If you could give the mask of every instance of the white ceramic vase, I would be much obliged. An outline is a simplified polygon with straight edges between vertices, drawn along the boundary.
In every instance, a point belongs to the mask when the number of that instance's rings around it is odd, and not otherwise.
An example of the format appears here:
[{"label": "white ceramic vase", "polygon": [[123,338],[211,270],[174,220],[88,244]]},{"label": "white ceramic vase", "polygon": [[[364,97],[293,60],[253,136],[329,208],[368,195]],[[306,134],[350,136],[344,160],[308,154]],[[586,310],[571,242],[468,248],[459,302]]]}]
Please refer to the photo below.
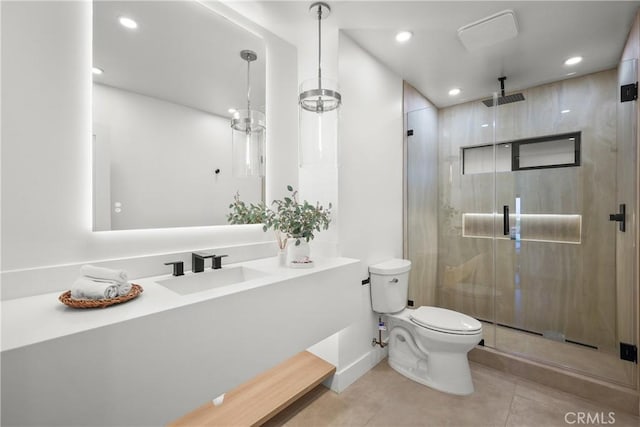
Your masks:
[{"label": "white ceramic vase", "polygon": [[290,264],[295,261],[300,262],[310,256],[310,247],[308,243],[305,239],[300,239],[300,244],[296,245],[296,238],[290,238],[287,247],[287,264]]}]

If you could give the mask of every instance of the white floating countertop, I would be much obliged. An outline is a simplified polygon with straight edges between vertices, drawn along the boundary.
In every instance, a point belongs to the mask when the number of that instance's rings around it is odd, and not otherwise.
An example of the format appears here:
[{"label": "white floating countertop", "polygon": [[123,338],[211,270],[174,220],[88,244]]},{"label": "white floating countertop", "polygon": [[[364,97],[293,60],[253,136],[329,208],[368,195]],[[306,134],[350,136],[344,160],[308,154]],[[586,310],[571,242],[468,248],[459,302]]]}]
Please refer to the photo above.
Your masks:
[{"label": "white floating countertop", "polygon": [[[170,274],[146,278],[132,279],[131,282],[141,285],[144,291],[140,296],[127,302],[100,309],[76,309],[63,305],[58,299],[62,291],[21,298],[2,301],[1,312],[2,325],[1,350],[6,351],[82,332],[176,308],[275,283],[306,276],[360,262],[356,259],[344,258],[314,258],[314,268],[298,269],[279,266],[277,257],[256,260],[226,265],[222,267],[245,266],[265,273],[265,276],[243,282],[185,295],[179,295],[155,282],[171,278]],[[187,272],[185,277],[195,273]]]}]

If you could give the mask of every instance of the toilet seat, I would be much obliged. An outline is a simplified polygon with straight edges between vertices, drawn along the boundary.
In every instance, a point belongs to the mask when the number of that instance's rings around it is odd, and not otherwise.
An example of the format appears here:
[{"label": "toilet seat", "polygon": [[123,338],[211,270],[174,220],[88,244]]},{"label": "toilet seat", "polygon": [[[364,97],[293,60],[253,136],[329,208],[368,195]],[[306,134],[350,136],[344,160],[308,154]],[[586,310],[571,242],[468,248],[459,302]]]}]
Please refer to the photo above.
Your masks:
[{"label": "toilet seat", "polygon": [[412,322],[422,327],[439,332],[462,335],[472,335],[477,334],[481,331],[482,327],[481,323],[477,320],[464,314],[454,311],[437,307],[423,306],[411,311],[409,318]]}]

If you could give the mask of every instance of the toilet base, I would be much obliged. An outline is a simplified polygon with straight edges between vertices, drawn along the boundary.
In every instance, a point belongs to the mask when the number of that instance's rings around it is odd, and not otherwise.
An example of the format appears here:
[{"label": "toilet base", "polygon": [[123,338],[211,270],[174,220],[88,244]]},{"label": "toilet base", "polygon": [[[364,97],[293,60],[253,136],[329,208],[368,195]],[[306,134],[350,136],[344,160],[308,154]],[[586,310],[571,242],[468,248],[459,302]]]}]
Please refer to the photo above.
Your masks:
[{"label": "toilet base", "polygon": [[[447,371],[447,374],[444,380],[434,379],[428,374],[426,365],[411,367],[397,362],[389,358],[388,363],[390,367],[400,374],[416,382],[442,392],[457,395],[469,395],[474,392],[474,388],[468,363],[465,353],[464,364],[458,367],[455,372],[454,378],[451,371]],[[451,355],[447,355],[449,358]]]},{"label": "toilet base", "polygon": [[[422,342],[417,344],[410,329],[395,325],[391,330],[389,340],[389,352],[388,363],[395,371],[416,382],[443,392],[458,395],[468,395],[474,392],[473,384],[467,356],[468,351],[481,339],[481,334],[469,336],[452,336],[422,329],[418,335],[415,327],[411,328]],[[445,338],[452,340],[454,344],[444,342]],[[429,339],[424,335],[428,335],[432,339]]]}]

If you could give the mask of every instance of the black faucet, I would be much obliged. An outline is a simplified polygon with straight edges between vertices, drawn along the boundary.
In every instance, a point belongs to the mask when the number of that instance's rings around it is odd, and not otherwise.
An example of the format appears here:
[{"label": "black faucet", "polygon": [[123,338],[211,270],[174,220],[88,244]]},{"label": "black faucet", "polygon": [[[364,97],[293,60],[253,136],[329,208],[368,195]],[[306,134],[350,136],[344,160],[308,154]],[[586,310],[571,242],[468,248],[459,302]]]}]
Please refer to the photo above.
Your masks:
[{"label": "black faucet", "polygon": [[196,253],[192,253],[192,269],[193,273],[197,273],[205,271],[204,270],[204,263],[205,259],[209,258],[213,258],[216,256],[214,255],[203,255]]},{"label": "black faucet", "polygon": [[217,255],[219,256],[214,255],[213,258],[212,265],[212,269],[222,269],[221,260],[223,257],[227,257],[229,255]]},{"label": "black faucet", "polygon": [[166,265],[173,265],[173,276],[180,276],[184,275],[184,265],[183,261],[178,261],[174,262],[168,262],[163,264]]}]

